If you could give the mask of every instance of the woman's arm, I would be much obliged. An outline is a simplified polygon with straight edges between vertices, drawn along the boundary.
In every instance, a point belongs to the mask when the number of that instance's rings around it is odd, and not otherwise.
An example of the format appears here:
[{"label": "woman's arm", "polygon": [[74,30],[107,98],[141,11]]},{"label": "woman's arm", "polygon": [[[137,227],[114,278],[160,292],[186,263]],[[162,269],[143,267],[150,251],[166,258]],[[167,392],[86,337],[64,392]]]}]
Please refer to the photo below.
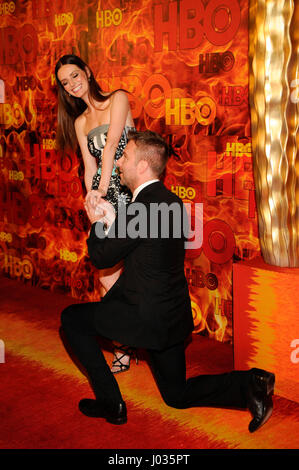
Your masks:
[{"label": "woman's arm", "polygon": [[79,116],[75,122],[75,128],[76,134],[81,152],[84,164],[84,179],[85,185],[87,192],[91,190],[92,184],[92,180],[97,171],[97,164],[96,160],[90,153],[87,146],[87,138],[85,134],[83,128],[84,130],[85,119],[83,116]]},{"label": "woman's arm", "polygon": [[115,153],[124,128],[126,123],[127,117],[130,109],[127,94],[123,91],[119,90],[111,97],[110,118],[109,128],[102,158],[102,168],[101,177],[98,189],[102,196],[106,195],[108,188],[113,168]]}]

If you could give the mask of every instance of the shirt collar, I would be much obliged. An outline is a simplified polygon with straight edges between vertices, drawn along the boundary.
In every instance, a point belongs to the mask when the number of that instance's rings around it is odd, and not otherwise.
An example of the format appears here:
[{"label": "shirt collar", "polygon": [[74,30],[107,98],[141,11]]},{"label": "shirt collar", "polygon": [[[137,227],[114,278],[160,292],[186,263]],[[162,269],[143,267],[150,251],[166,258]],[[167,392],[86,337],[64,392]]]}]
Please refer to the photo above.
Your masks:
[{"label": "shirt collar", "polygon": [[158,179],[155,179],[147,181],[139,186],[134,190],[132,200],[131,202],[134,202],[136,198],[140,191],[146,187],[147,186],[155,182],[157,182],[160,180]]}]

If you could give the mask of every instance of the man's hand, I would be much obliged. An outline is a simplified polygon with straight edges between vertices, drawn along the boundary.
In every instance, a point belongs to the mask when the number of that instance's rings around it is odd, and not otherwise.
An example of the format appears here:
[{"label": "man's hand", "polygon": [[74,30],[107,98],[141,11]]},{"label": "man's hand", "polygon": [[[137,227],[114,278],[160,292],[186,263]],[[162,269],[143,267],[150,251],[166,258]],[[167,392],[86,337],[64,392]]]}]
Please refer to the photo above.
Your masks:
[{"label": "man's hand", "polygon": [[89,199],[89,201],[85,201],[84,206],[88,217],[91,223],[92,224],[102,219],[104,215],[104,213],[101,214],[98,209],[96,212],[96,206],[93,205]]},{"label": "man's hand", "polygon": [[96,214],[99,213],[103,213],[103,217],[101,221],[109,228],[113,223],[116,217],[116,214],[114,208],[111,203],[107,201],[102,199],[100,205],[99,203],[96,207]]},{"label": "man's hand", "polygon": [[100,199],[95,207],[92,205],[91,201],[85,202],[84,205],[89,219],[92,224],[98,221],[100,221],[109,227],[111,226],[114,221],[116,216],[113,206],[107,201],[103,199]]}]

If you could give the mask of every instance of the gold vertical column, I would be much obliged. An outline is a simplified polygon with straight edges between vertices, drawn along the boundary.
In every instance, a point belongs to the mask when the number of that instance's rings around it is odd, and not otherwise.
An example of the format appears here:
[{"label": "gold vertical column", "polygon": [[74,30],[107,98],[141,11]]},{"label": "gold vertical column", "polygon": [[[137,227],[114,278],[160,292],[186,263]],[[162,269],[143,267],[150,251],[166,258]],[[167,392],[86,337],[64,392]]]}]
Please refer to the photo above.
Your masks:
[{"label": "gold vertical column", "polygon": [[287,267],[299,267],[299,158],[298,153],[299,133],[299,111],[298,107],[299,93],[299,2],[292,0],[250,0],[249,37],[250,85],[250,96],[254,173],[261,251],[265,262],[273,265]]}]

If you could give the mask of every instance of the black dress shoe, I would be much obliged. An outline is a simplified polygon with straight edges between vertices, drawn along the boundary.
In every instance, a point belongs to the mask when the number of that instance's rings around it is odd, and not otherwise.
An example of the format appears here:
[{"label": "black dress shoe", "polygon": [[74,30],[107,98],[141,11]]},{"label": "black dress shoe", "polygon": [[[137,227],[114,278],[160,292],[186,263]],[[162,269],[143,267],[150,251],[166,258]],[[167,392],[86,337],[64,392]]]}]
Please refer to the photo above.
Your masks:
[{"label": "black dress shoe", "polygon": [[252,414],[253,418],[249,425],[249,431],[254,432],[267,422],[272,413],[273,408],[272,395],[274,390],[275,378],[274,374],[261,369],[254,368],[250,370],[251,377],[248,394],[248,407]]},{"label": "black dress shoe", "polygon": [[91,399],[82,399],[79,403],[79,410],[85,415],[89,417],[104,418],[107,422],[118,425],[123,424],[127,422],[127,413],[126,406],[125,402],[121,402],[116,406],[114,405],[113,407],[104,403],[99,400]]}]

